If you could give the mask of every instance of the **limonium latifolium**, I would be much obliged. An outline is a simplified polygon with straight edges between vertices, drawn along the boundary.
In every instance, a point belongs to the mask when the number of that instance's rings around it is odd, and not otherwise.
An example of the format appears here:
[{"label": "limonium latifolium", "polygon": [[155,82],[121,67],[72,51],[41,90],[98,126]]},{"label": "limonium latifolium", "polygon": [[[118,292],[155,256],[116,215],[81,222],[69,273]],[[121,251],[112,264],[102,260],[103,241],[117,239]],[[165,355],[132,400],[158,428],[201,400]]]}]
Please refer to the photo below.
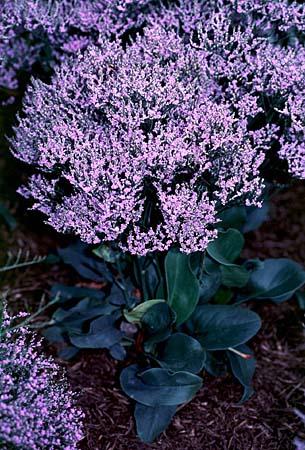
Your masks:
[{"label": "limonium latifolium", "polygon": [[54,449],[72,450],[77,448],[77,444],[83,435],[83,428],[82,424],[83,414],[75,404],[75,395],[69,388],[66,381],[59,367],[52,358],[44,356],[41,352],[41,343],[26,326],[14,330],[6,331],[12,326],[14,319],[9,317],[4,311],[4,320],[0,328],[0,447],[6,449],[12,448],[28,450]]},{"label": "limonium latifolium", "polygon": [[83,55],[65,61],[57,71],[51,85],[36,80],[28,92],[14,143],[14,151],[17,157],[37,168],[39,173],[31,178],[28,188],[22,190],[24,194],[35,199],[34,207],[45,213],[50,224],[60,231],[74,232],[88,243],[115,242],[124,250],[142,255],[152,251],[164,251],[176,244],[184,252],[202,251],[216,235],[215,225],[219,211],[233,204],[259,205],[264,184],[262,170],[267,171],[269,162],[274,153],[286,160],[293,175],[304,177],[304,157],[302,135],[300,129],[305,68],[305,50],[300,39],[292,45],[283,45],[270,39],[270,35],[257,30],[257,19],[232,15],[225,8],[212,12],[192,37],[181,34],[171,23],[149,27],[126,47],[119,42],[102,41],[98,47],[92,47]]},{"label": "limonium latifolium", "polygon": [[256,130],[248,130],[248,115],[261,112],[256,100],[247,93],[232,103],[222,97],[216,78],[210,77],[205,52],[186,42],[174,32],[167,32],[157,26],[146,30],[144,37],[139,37],[125,49],[118,43],[105,43],[99,47],[91,47],[86,54],[65,62],[57,71],[51,85],[36,81],[29,90],[24,103],[24,115],[16,131],[14,146],[16,156],[37,167],[40,173],[33,176],[24,194],[36,198],[35,206],[48,216],[48,222],[60,231],[73,231],[87,242],[116,241],[122,249],[138,254],[167,249],[176,243],[185,252],[204,250],[210,240],[216,236],[215,225],[217,212],[232,202],[240,201],[249,205],[259,203],[263,185],[259,170],[270,142],[272,128],[267,124]]},{"label": "limonium latifolium", "polygon": [[0,6],[0,87],[12,90],[18,89],[20,74],[30,74],[34,71],[49,73],[53,66],[67,54],[73,54],[85,48],[91,43],[97,43],[100,36],[112,36],[121,35],[133,27],[141,26],[155,3],[151,0],[14,0],[2,0]]}]

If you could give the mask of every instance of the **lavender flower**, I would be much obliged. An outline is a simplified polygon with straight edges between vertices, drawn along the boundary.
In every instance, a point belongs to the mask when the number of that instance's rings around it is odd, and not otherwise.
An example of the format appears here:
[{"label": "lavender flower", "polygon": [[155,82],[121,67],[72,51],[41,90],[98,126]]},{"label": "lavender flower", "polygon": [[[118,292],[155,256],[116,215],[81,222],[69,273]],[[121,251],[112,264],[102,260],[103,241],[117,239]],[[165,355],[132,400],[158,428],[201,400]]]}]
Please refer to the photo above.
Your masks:
[{"label": "lavender flower", "polygon": [[7,331],[15,318],[10,318],[4,310],[4,320],[0,328],[0,446],[4,448],[17,448],[29,450],[52,449],[59,449],[71,450],[77,448],[77,443],[82,437],[82,422],[83,414],[75,405],[74,394],[69,390],[66,381],[58,367],[53,360],[42,355],[41,350],[41,341],[37,340],[27,328],[21,327],[14,331]]},{"label": "lavender flower", "polygon": [[39,169],[40,174],[32,177],[28,189],[23,190],[24,194],[36,198],[35,207],[47,214],[50,224],[60,231],[73,231],[88,243],[96,243],[101,240],[118,242],[122,249],[138,254],[167,249],[177,243],[185,253],[205,249],[209,241],[216,236],[217,211],[232,202],[258,204],[263,186],[259,171],[273,131],[268,124],[255,131],[248,131],[248,115],[261,112],[256,99],[247,94],[231,103],[221,97],[217,79],[210,78],[205,52],[185,43],[175,32],[167,32],[159,27],[153,27],[124,50],[118,43],[104,43],[99,48],[93,47],[83,56],[67,61],[57,71],[51,85],[36,81],[25,99],[24,114],[17,129],[14,145],[16,156]]},{"label": "lavender flower", "polygon": [[18,78],[21,73],[31,74],[35,65],[39,65],[46,73],[53,69],[55,63],[61,60],[66,54],[75,53],[85,48],[91,43],[97,43],[100,36],[113,36],[120,35],[132,28],[140,26],[144,22],[152,4],[152,0],[15,0],[2,0],[0,7],[0,87],[13,90],[18,88]]}]

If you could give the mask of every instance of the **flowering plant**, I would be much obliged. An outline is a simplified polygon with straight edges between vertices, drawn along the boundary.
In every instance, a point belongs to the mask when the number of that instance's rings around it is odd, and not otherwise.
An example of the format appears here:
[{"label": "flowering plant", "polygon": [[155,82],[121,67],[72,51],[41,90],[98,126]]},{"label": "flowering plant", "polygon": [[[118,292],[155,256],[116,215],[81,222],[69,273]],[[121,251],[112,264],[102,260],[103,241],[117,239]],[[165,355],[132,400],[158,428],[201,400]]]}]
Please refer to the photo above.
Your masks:
[{"label": "flowering plant", "polygon": [[[128,41],[99,39],[84,52],[64,59],[49,84],[36,79],[29,88],[12,144],[14,154],[36,170],[21,193],[34,201],[33,208],[42,211],[55,230],[77,234],[85,243],[61,251],[62,258],[87,278],[100,282],[105,276],[112,286],[106,294],[85,289],[60,287],[62,307],[55,312],[46,334],[51,341],[68,343],[68,356],[74,355],[77,348],[107,348],[115,358],[124,359],[129,345],[136,352],[135,364],[125,368],[121,376],[122,389],[137,403],[135,413],[139,436],[149,443],[166,427],[178,406],[191,400],[202,384],[201,370],[216,374],[230,369],[244,387],[243,401],[251,395],[254,360],[246,344],[260,328],[259,315],[239,305],[249,300],[281,302],[290,299],[305,282],[305,273],[299,265],[288,260],[245,261],[240,257],[244,241],[242,233],[253,228],[251,216],[263,203],[269,188],[305,175],[304,142],[304,88],[305,84],[304,7],[298,3],[279,1],[276,8],[269,2],[193,2],[194,10],[189,10],[185,1],[151,13],[158,20]],[[95,256],[88,256],[86,244],[96,244]]]},{"label": "flowering plant", "polygon": [[22,79],[34,73],[44,76],[49,75],[55,64],[67,55],[73,54],[86,48],[89,44],[98,42],[100,36],[109,36],[122,35],[130,29],[141,25],[152,6],[152,0],[14,0],[2,0],[0,7],[0,87],[9,94],[14,94]]},{"label": "flowering plant", "polygon": [[13,321],[20,319],[23,315],[13,318],[9,317],[4,308],[0,324],[0,446],[4,448],[36,449],[46,448],[51,449],[59,448],[72,450],[77,448],[77,443],[83,436],[82,423],[83,414],[75,405],[75,396],[68,388],[65,378],[52,358],[47,358],[41,354],[41,342],[25,327],[13,328]]}]

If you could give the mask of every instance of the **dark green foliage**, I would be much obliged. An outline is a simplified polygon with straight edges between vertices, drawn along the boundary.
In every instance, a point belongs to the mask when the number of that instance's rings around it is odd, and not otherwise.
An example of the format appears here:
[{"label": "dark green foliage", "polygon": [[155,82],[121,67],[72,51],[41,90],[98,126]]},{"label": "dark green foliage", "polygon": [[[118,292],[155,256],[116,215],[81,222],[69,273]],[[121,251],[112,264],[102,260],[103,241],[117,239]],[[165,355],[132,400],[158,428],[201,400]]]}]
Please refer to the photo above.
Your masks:
[{"label": "dark green foliage", "polygon": [[173,333],[170,337],[163,345],[159,353],[158,361],[161,367],[165,368],[174,372],[183,371],[191,372],[195,374],[199,373],[202,369],[205,361],[206,355],[202,347],[198,341],[189,335],[181,333]]},{"label": "dark green foliage", "polygon": [[229,348],[238,346],[246,342],[254,336],[258,331],[261,324],[259,316],[248,309],[229,305],[200,305],[196,310],[188,322],[187,325],[189,333],[197,337],[203,348],[207,350],[224,350]]},{"label": "dark green foliage", "polygon": [[151,255],[135,259],[103,246],[90,253],[90,248],[79,244],[59,252],[64,261],[74,267],[84,278],[103,283],[103,290],[55,285],[51,293],[53,298],[58,297],[59,308],[54,312],[50,327],[45,330],[46,337],[53,342],[67,345],[60,348],[59,356],[69,358],[74,356],[79,348],[106,348],[114,358],[122,360],[126,357],[128,349],[133,349],[129,355],[135,364],[127,365],[121,373],[121,386],[125,393],[135,401],[135,416],[138,434],[142,441],[150,443],[167,427],[178,406],[191,400],[202,385],[204,371],[218,377],[230,372],[243,387],[244,391],[240,402],[246,401],[253,393],[252,379],[255,369],[255,359],[247,343],[256,335],[261,325],[260,317],[245,305],[237,306],[249,300],[270,300],[279,303],[292,297],[305,282],[305,272],[299,265],[286,259],[252,260],[245,261],[240,257],[245,242],[240,230],[226,227],[239,224],[238,229],[253,228],[259,221],[256,212],[238,208],[223,215],[218,238],[210,244],[204,254],[185,255],[173,249],[165,255]]},{"label": "dark green foliage", "polygon": [[160,433],[166,429],[175,413],[177,409],[176,405],[172,406],[166,406],[164,405],[152,407],[144,405],[140,403],[136,403],[135,408],[135,417],[137,428],[138,435],[141,440],[146,443],[151,443],[158,437]]},{"label": "dark green foliage", "polygon": [[200,377],[189,372],[184,371],[172,372],[162,368],[150,368],[143,371],[136,365],[130,365],[122,371],[120,379],[122,388],[127,395],[141,404],[152,407],[164,405],[169,406],[179,405],[191,400],[202,385],[202,381]]},{"label": "dark green foliage", "polygon": [[247,294],[240,296],[240,301],[244,301],[252,299],[262,300],[265,299],[269,299],[276,303],[280,303],[291,298],[296,291],[305,283],[305,272],[300,265],[293,261],[286,259],[266,259],[260,268],[252,271],[247,287]]},{"label": "dark green foliage", "polygon": [[198,280],[192,271],[190,265],[190,256],[176,251],[169,251],[165,260],[165,268],[167,287],[167,299],[169,305],[177,315],[176,320],[177,325],[180,325],[188,319],[194,310],[199,300],[199,284]]}]

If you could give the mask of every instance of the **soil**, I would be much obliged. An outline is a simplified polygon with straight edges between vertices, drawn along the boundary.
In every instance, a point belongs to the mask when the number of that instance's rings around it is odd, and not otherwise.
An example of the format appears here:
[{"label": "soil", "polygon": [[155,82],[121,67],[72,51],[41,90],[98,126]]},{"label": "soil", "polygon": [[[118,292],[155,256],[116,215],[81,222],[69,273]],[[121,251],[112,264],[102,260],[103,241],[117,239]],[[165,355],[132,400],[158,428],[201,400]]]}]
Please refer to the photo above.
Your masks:
[{"label": "soil", "polygon": [[[268,303],[251,305],[262,317],[263,327],[252,343],[257,359],[257,371],[254,379],[255,395],[244,405],[237,404],[242,392],[240,386],[229,376],[217,379],[205,375],[204,386],[193,401],[180,409],[166,432],[152,445],[141,444],[136,436],[132,412],[132,405],[120,390],[118,379],[122,364],[115,361],[104,351],[88,351],[79,355],[73,362],[64,363],[72,387],[79,392],[79,402],[86,414],[85,435],[79,447],[84,450],[146,450],[150,449],[173,450],[281,450],[294,449],[293,440],[295,436],[305,439],[305,427],[294,413],[295,409],[304,409],[305,372],[304,368],[305,346],[303,327],[303,314],[292,300],[279,306]],[[244,257],[290,257],[304,264],[305,258],[305,211],[303,207],[305,194],[305,183],[299,183],[286,192],[278,194],[273,200],[270,220],[258,231],[248,234]],[[58,282],[75,283],[80,280],[70,270],[56,266],[38,266],[6,279],[2,287],[10,287],[10,304],[12,308],[29,307],[40,298],[42,292],[47,293],[51,283]],[[5,243],[30,249],[32,254],[42,254],[54,249],[63,240],[48,228],[42,227],[40,221],[37,231],[32,225],[35,221],[27,215],[16,233]]]}]

